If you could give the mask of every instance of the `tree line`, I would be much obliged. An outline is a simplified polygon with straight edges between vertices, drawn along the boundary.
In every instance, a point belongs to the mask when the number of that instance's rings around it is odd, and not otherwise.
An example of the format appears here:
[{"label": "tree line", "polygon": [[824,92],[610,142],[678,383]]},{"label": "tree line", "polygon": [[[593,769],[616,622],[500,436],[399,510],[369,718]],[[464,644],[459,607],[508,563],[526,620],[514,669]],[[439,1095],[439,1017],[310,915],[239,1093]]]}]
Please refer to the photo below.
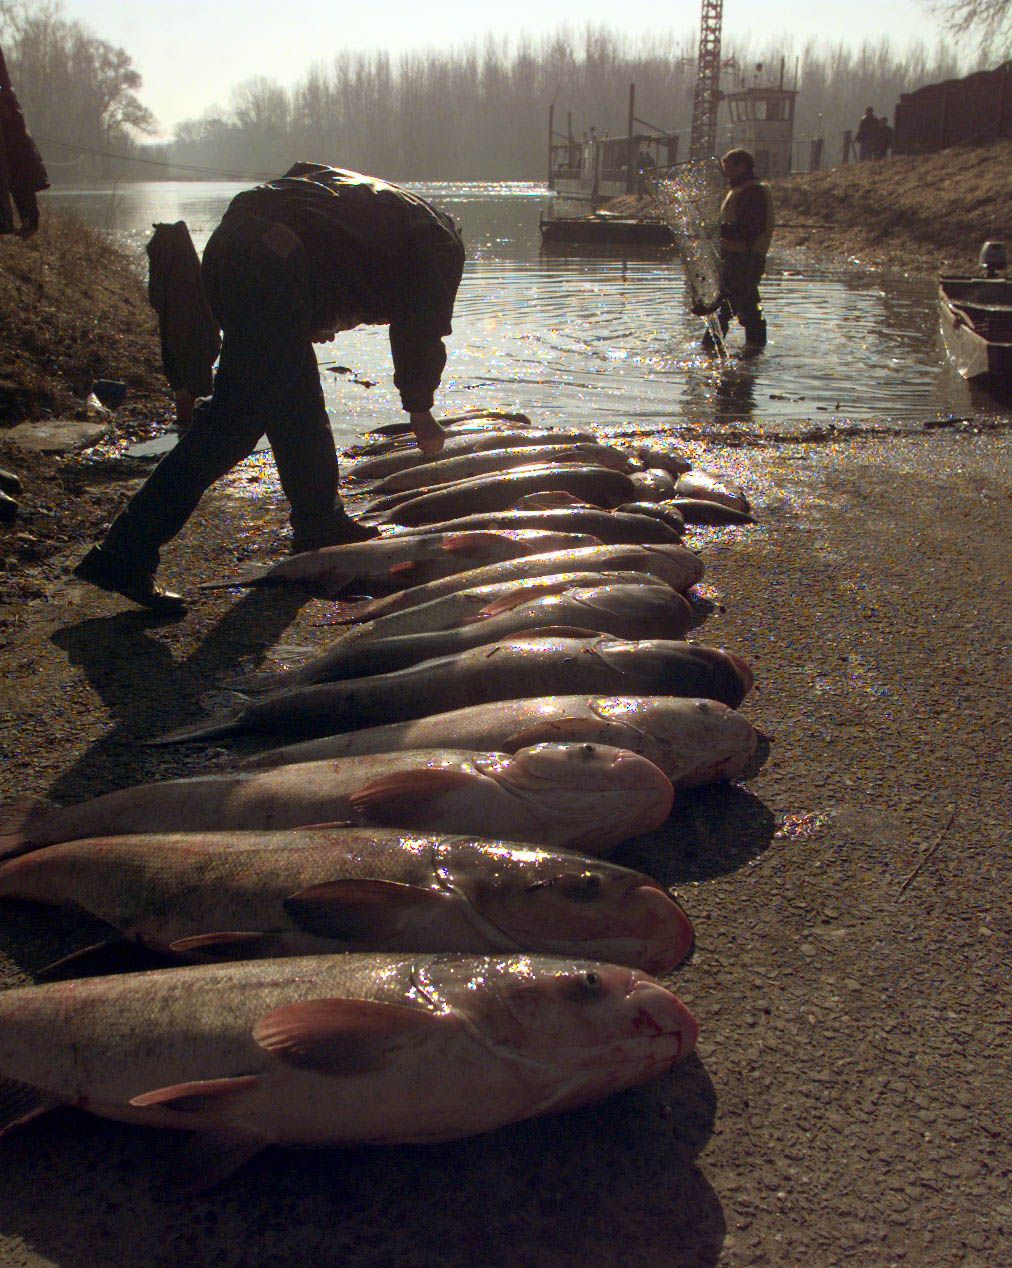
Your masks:
[{"label": "tree line", "polygon": [[[25,112],[55,181],[223,174],[241,177],[278,173],[300,158],[330,162],[403,180],[543,180],[547,174],[548,108],[554,102],[556,132],[580,136],[592,127],[618,136],[626,132],[629,83],[636,83],[636,115],[654,129],[679,134],[682,156],[687,152],[696,69],[696,30],[631,38],[603,26],[563,27],[544,37],[489,38],[458,47],[391,55],[384,51],[347,53],[312,67],[291,87],[261,75],[232,88],[227,105],[178,124],[169,143],[144,143],[157,124],[140,99],[141,79],[128,53],[64,17],[58,0],[0,0],[0,38]],[[723,53],[735,62],[723,75],[724,89],[780,80],[798,89],[795,139],[825,137],[825,162],[839,162],[842,133],[855,127],[866,105],[889,117],[900,94],[996,62],[993,56],[969,63],[952,44],[898,49],[888,41],[851,46],[768,37],[761,42],[725,35]]]},{"label": "tree line", "polygon": [[[545,38],[489,39],[460,48],[392,56],[386,53],[342,54],[310,71],[290,89],[262,76],[234,88],[228,107],[180,124],[163,157],[188,165],[253,173],[282,171],[296,158],[314,159],[406,180],[440,179],[539,180],[547,175],[548,105],[555,102],[555,131],[580,136],[592,127],[616,135],[626,134],[629,83],[636,84],[636,115],[658,130],[680,135],[680,154],[687,155],[696,69],[695,33],[632,40],[606,28],[588,27],[581,31],[562,29]],[[782,60],[786,87],[798,87],[795,138],[824,136],[827,162],[839,161],[843,131],[855,128],[867,104],[889,117],[900,93],[965,72],[952,47],[895,49],[888,41],[856,47],[808,44],[796,50],[789,39],[755,41],[726,38],[723,51],[736,65],[722,76],[724,89],[779,81]]]}]

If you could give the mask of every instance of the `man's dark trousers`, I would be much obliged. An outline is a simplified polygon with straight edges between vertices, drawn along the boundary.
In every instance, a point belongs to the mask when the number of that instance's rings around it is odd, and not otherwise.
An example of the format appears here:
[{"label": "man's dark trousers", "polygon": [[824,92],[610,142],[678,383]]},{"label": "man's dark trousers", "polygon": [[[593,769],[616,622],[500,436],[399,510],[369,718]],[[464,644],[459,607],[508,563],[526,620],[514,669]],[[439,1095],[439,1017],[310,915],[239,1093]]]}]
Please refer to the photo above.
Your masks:
[{"label": "man's dark trousers", "polygon": [[140,570],[153,573],[158,567],[160,547],[179,533],[208,487],[251,453],[265,433],[274,453],[282,488],[290,504],[293,533],[309,538],[326,533],[334,520],[338,481],[337,459],[311,339],[310,289],[304,248],[289,230],[255,216],[238,214],[226,218],[209,240],[203,256],[202,277],[210,306],[223,331],[222,349],[211,398],[197,407],[190,427],[111,526],[102,548]]},{"label": "man's dark trousers", "polygon": [[726,333],[733,314],[743,327],[747,341],[759,344],[766,344],[766,329],[759,290],[759,283],[765,271],[766,257],[752,252],[724,252],[721,257],[720,272],[722,290],[725,297],[718,314],[722,330]]}]

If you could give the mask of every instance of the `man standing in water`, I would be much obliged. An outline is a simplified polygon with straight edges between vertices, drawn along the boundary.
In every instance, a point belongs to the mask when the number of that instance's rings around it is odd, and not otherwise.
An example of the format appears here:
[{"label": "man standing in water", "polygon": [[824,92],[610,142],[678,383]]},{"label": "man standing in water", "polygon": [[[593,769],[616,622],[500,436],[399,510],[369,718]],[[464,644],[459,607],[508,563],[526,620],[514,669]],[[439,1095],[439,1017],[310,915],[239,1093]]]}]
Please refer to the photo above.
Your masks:
[{"label": "man standing in water", "polygon": [[[731,187],[722,204],[720,216],[720,281],[723,299],[717,313],[722,333],[726,334],[733,314],[744,328],[746,339],[743,352],[752,355],[766,347],[767,333],[758,285],[764,273],[775,222],[773,199],[769,186],[756,180],[753,155],[742,149],[734,149],[725,154],[721,162],[723,172]],[[708,330],[702,342],[705,349],[712,350],[715,341]]]},{"label": "man standing in water", "polygon": [[450,334],[453,307],[464,264],[464,247],[452,220],[413,193],[370,177],[317,164],[299,163],[279,179],[241,193],[233,200],[203,253],[202,275],[208,301],[224,335],[212,396],[195,409],[192,424],[113,523],[101,545],[93,548],[75,569],[76,577],[168,616],[184,612],[183,598],[155,584],[160,548],[181,530],[207,488],[251,453],[264,433],[269,438],[290,510],[294,552],[365,540],[378,534],[349,518],[339,500],[337,458],[312,345],[361,324],[389,324],[395,384],[421,450],[433,454],[443,447],[444,432],[430,411],[446,360],[443,337]]}]

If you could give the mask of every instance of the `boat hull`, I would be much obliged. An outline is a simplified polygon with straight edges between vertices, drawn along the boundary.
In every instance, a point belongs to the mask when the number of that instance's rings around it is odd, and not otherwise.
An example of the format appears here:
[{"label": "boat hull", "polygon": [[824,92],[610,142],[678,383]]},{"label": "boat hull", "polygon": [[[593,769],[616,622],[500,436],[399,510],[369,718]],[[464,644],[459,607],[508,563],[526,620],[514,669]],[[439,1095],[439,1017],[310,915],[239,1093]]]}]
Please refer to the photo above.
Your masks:
[{"label": "boat hull", "polygon": [[948,356],[964,379],[984,383],[993,382],[1004,387],[1012,385],[1012,282],[1002,279],[985,279],[965,277],[942,277],[939,286],[939,325]]}]

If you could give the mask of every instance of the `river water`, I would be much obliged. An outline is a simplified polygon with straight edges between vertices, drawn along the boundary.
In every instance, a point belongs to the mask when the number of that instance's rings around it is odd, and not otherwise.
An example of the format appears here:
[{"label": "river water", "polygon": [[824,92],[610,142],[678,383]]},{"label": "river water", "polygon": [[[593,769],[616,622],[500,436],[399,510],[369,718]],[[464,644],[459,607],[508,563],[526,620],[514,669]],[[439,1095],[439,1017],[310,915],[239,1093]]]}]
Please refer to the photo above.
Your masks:
[{"label": "river water", "polygon": [[[589,255],[542,252],[539,220],[553,209],[553,197],[539,186],[519,183],[436,183],[411,186],[456,217],[469,251],[436,412],[449,413],[481,407],[520,409],[544,423],[591,423],[610,433],[630,427],[647,434],[690,425],[787,437],[829,425],[921,427],[929,420],[997,410],[993,400],[965,384],[946,361],[938,330],[933,282],[773,251],[763,288],[771,343],[761,358],[718,362],[697,351],[703,323],[689,314],[689,297],[680,262],[669,253],[646,251]],[[200,249],[242,183],[146,182],[91,189],[57,189],[46,194],[48,202],[118,235],[141,252],[154,222],[185,219]],[[399,417],[385,329],[364,327],[318,349],[329,410],[339,439]]]}]

